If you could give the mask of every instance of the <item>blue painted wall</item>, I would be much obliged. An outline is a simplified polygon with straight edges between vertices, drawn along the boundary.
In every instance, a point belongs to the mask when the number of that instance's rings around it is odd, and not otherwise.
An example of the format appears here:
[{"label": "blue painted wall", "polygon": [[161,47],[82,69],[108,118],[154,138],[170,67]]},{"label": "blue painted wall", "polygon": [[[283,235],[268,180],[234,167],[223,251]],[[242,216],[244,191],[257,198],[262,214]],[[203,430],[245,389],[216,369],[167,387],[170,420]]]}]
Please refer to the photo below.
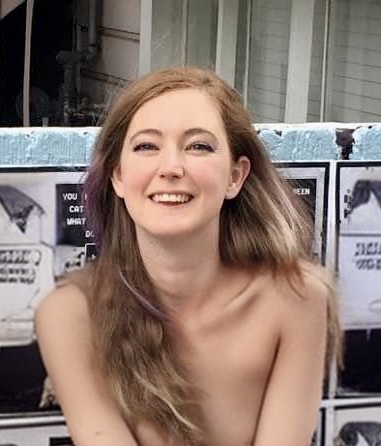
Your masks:
[{"label": "blue painted wall", "polygon": [[[364,160],[381,159],[381,124],[357,125],[323,123],[318,125],[314,124],[266,126],[259,127],[259,134],[265,143],[270,153],[271,158],[276,161],[319,160],[337,160],[341,159]],[[0,164],[8,166],[56,165],[88,164],[91,156],[94,140],[99,131],[97,127],[38,127],[34,128],[0,128]]]}]

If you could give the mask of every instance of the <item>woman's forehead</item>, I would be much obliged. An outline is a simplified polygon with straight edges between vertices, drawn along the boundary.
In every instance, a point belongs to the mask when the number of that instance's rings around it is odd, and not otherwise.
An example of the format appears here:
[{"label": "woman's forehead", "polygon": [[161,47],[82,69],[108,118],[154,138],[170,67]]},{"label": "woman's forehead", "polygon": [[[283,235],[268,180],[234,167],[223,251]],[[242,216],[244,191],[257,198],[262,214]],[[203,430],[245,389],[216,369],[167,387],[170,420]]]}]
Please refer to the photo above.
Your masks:
[{"label": "woman's forehead", "polygon": [[127,133],[131,135],[143,128],[162,129],[178,128],[182,127],[187,128],[205,128],[211,131],[219,132],[224,130],[224,126],[219,109],[214,100],[205,92],[195,88],[188,88],[166,92],[144,103],[136,112],[132,118]]}]

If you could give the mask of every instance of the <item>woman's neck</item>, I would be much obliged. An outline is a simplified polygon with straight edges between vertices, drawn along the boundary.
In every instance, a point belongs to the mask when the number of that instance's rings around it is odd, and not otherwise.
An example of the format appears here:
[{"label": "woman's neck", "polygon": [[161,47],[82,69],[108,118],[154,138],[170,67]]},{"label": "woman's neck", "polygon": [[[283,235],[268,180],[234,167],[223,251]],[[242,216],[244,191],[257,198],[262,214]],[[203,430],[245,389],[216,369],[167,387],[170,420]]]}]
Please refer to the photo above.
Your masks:
[{"label": "woman's neck", "polygon": [[182,305],[186,302],[201,300],[205,298],[220,279],[224,269],[221,263],[218,242],[218,237],[211,237],[207,239],[192,237],[181,238],[181,241],[173,239],[167,240],[161,240],[150,237],[138,235],[138,242],[141,256],[147,270],[165,303],[175,308]]}]

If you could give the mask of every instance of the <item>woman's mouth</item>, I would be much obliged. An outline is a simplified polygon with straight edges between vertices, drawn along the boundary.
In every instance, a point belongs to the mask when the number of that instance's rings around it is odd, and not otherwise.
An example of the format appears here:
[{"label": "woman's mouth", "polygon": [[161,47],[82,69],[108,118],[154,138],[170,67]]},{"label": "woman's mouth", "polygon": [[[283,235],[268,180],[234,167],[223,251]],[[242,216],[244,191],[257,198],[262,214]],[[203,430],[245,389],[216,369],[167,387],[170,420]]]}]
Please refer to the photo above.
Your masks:
[{"label": "woman's mouth", "polygon": [[166,204],[183,204],[188,202],[192,200],[193,196],[189,194],[183,193],[158,193],[150,195],[150,199],[155,202],[157,203]]}]

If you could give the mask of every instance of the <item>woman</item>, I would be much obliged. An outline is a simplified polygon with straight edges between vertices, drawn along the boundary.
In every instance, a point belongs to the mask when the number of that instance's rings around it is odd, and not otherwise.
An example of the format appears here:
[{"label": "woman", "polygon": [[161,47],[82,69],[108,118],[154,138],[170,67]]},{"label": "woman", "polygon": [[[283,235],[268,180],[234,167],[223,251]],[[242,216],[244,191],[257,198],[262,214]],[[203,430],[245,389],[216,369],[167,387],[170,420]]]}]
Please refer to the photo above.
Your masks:
[{"label": "woman", "polygon": [[149,74],[127,88],[108,114],[96,144],[85,185],[87,220],[95,234],[98,250],[97,259],[69,278],[43,301],[36,314],[36,331],[46,367],[76,446],[159,446],[164,445],[251,446],[308,446],[315,429],[324,373],[324,363],[328,366],[338,344],[339,334],[332,283],[329,274],[310,260],[311,228],[307,212],[270,162],[237,93],[212,72],[190,67],[164,70]]}]

